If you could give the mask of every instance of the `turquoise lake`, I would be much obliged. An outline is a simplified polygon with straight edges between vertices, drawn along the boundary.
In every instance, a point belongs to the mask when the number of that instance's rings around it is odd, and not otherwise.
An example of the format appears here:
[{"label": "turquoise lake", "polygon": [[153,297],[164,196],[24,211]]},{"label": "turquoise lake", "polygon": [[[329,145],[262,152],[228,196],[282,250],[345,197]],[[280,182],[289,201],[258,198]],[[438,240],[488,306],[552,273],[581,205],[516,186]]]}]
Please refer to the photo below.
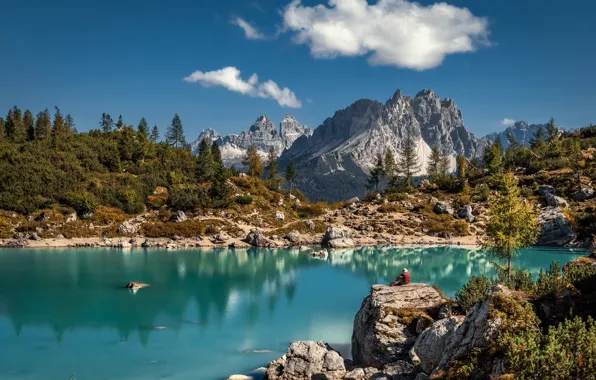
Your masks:
[{"label": "turquoise lake", "polygon": [[[172,251],[133,249],[24,250],[0,249],[0,358],[0,379],[45,379],[66,380],[113,379],[224,379],[233,374],[247,374],[282,355],[292,340],[325,340],[347,357],[354,316],[373,283],[388,283],[406,267],[410,270],[413,282],[436,284],[450,297],[474,274],[492,274],[491,260],[480,251],[457,247],[422,247],[418,248],[363,248],[333,252],[327,260],[312,258],[297,250],[274,249],[226,250],[221,249]],[[534,248],[525,251],[513,263],[536,274],[555,260],[564,263],[583,252]],[[135,293],[122,288],[129,281],[147,282],[152,285]]]}]

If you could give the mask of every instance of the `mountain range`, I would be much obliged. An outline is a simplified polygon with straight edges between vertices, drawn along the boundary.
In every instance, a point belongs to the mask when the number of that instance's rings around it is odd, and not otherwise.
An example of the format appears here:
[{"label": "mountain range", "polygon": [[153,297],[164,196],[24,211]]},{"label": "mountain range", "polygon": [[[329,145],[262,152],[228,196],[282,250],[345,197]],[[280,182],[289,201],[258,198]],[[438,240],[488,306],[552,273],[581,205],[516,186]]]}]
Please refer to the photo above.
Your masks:
[{"label": "mountain range", "polygon": [[222,136],[212,129],[205,129],[191,146],[195,153],[201,140],[217,141],[220,146],[225,164],[243,170],[242,159],[250,145],[254,145],[264,159],[271,145],[280,156],[280,165],[283,169],[292,160],[298,171],[296,185],[311,200],[335,201],[364,195],[368,174],[374,165],[376,155],[391,150],[397,158],[408,134],[415,139],[420,167],[419,175],[424,175],[432,147],[436,145],[442,152],[450,157],[451,169],[455,170],[455,159],[458,154],[470,157],[481,155],[486,145],[497,138],[502,140],[504,147],[508,145],[507,134],[511,133],[518,141],[527,144],[538,128],[546,125],[531,125],[521,121],[503,131],[478,138],[465,128],[462,114],[453,99],[441,98],[431,90],[426,89],[419,92],[415,97],[405,96],[398,89],[384,104],[375,100],[361,99],[334,114],[314,130],[302,125],[290,114],[281,119],[279,131],[265,114],[260,116],[250,128],[238,134]]},{"label": "mountain range", "polygon": [[539,129],[542,128],[544,133],[547,134],[547,124],[530,124],[524,121],[519,121],[508,127],[504,131],[491,133],[485,136],[484,139],[489,142],[492,142],[499,138],[504,148],[509,146],[508,134],[512,136],[520,143],[526,145],[530,145],[531,140]]}]

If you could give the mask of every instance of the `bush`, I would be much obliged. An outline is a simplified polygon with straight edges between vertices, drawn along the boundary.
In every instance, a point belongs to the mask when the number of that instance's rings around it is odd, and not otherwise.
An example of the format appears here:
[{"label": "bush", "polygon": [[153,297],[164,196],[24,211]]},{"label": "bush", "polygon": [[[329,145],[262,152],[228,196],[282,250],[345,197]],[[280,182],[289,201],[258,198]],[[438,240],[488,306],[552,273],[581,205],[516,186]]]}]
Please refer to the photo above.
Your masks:
[{"label": "bush", "polygon": [[323,215],[327,206],[325,203],[317,202],[319,203],[315,203],[306,205],[301,205],[296,207],[296,211],[298,212],[300,218],[310,218],[317,217]]},{"label": "bush", "polygon": [[467,311],[475,304],[483,300],[483,299],[488,293],[489,288],[495,283],[484,275],[479,275],[477,276],[472,276],[464,286],[459,290],[456,293],[455,299],[463,310]]},{"label": "bush", "polygon": [[248,205],[252,204],[253,200],[253,199],[251,196],[247,195],[240,195],[242,196],[237,196],[234,201],[238,204],[244,205]]},{"label": "bush", "polygon": [[400,201],[404,201],[408,198],[406,193],[400,192],[393,192],[395,193],[390,193],[387,195],[387,199],[392,202]]},{"label": "bush", "polygon": [[199,207],[206,207],[208,204],[207,194],[203,191],[198,189],[180,189],[171,193],[168,200],[170,207],[175,210],[191,211]]},{"label": "bush", "polygon": [[65,203],[72,207],[76,211],[79,216],[83,216],[88,214],[92,214],[97,208],[99,204],[96,197],[92,194],[88,192],[83,192],[79,193],[72,193],[67,196],[65,200]]}]

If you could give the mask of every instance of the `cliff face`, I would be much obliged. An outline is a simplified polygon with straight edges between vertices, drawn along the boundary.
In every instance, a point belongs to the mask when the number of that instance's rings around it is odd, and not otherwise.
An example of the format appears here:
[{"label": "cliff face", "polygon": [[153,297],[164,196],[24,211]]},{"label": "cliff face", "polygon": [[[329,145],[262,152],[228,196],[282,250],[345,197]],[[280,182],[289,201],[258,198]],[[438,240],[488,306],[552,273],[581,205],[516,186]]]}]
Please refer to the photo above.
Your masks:
[{"label": "cliff face", "polygon": [[454,169],[456,155],[463,155],[470,157],[482,151],[484,143],[465,129],[461,112],[452,99],[440,99],[432,90],[421,90],[414,98],[405,96],[398,90],[385,104],[373,100],[361,99],[344,109],[338,111],[315,130],[311,137],[305,136],[298,138],[292,146],[281,155],[282,166],[292,160],[299,170],[298,187],[312,200],[338,200],[363,195],[367,174],[374,165],[376,155],[391,150],[396,157],[405,140],[406,136],[411,135],[416,140],[417,152],[421,169],[419,175],[425,174],[431,147],[438,145],[443,152],[452,156],[452,168]]}]

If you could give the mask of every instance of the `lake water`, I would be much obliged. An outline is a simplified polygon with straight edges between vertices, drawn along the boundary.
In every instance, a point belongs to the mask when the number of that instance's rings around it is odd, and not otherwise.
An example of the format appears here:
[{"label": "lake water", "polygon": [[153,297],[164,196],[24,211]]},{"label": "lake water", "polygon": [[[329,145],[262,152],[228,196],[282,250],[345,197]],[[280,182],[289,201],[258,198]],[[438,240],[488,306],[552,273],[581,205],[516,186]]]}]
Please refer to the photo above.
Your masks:
[{"label": "lake water", "polygon": [[[219,250],[185,250],[181,251],[96,249],[60,250],[0,250],[0,379],[42,379],[69,380],[112,379],[223,379],[234,373],[247,374],[283,354],[291,340],[325,340],[345,354],[350,341],[353,318],[372,283],[389,283],[405,266],[410,270],[413,282],[437,284],[451,297],[472,274],[492,273],[490,261],[481,251],[455,247],[419,248],[365,248],[335,252],[326,260],[312,258],[296,250],[281,249]],[[555,260],[564,263],[581,253],[563,250],[529,249],[513,263],[536,274]],[[139,290],[136,294],[122,288],[129,280],[150,283],[151,287]]]}]

